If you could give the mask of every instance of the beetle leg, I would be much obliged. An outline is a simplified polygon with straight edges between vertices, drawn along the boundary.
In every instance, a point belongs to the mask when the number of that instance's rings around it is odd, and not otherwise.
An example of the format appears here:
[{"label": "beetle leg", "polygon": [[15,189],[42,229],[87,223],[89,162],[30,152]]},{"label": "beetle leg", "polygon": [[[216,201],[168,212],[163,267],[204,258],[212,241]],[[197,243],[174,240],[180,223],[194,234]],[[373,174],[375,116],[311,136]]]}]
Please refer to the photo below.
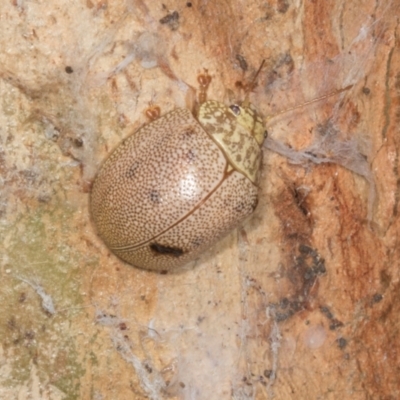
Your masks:
[{"label": "beetle leg", "polygon": [[207,99],[207,90],[210,84],[212,79],[210,75],[209,76],[208,71],[209,70],[205,69],[204,74],[200,74],[197,79],[200,86],[200,88],[198,100],[201,106]]}]

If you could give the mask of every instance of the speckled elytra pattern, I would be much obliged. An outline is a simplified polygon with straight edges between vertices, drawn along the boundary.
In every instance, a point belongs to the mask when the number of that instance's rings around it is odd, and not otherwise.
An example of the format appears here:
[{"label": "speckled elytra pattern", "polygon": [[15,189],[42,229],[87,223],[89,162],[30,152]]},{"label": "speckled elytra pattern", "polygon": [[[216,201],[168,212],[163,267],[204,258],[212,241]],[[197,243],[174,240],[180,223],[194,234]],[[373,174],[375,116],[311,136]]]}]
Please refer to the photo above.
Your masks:
[{"label": "speckled elytra pattern", "polygon": [[253,110],[249,108],[246,109],[246,114],[241,117],[248,126],[244,127],[237,122],[238,117],[234,114],[230,108],[221,103],[210,100],[201,105],[199,112],[199,121],[203,127],[221,146],[224,150],[229,160],[234,167],[245,175],[256,184],[258,180],[258,172],[260,168],[261,158],[262,153],[256,139],[251,134],[255,118],[259,123],[261,122]]},{"label": "speckled elytra pattern", "polygon": [[187,109],[176,109],[140,129],[121,143],[102,166],[93,184],[90,204],[92,217],[99,235],[113,252],[122,259],[139,268],[161,271],[169,270],[192,259],[226,233],[252,212],[257,204],[257,186],[241,173],[229,167],[228,159],[220,147],[215,143]]},{"label": "speckled elytra pattern", "polygon": [[223,235],[232,229],[244,218],[253,212],[257,204],[257,188],[245,177],[240,173],[234,171],[223,182],[216,192],[206,200],[202,206],[197,208],[183,220],[158,237],[155,241],[163,246],[173,248],[179,244],[179,248],[183,250],[183,254],[178,259],[173,256],[156,256],[149,246],[144,246],[131,252],[127,251],[118,254],[121,258],[133,265],[140,256],[147,268],[152,265],[151,269],[156,269],[160,263],[164,266],[160,269],[168,270],[176,266],[178,262],[182,264],[193,259]]}]

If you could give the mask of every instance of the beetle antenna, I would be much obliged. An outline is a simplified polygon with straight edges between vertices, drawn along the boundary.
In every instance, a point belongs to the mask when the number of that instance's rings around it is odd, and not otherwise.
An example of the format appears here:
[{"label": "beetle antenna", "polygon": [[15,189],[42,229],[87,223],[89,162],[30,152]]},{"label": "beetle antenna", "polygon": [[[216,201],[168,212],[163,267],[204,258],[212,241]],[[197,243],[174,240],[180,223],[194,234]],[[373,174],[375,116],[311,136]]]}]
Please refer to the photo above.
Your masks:
[{"label": "beetle antenna", "polygon": [[258,76],[260,73],[265,63],[265,59],[263,59],[263,60],[255,75],[248,88],[245,94],[245,98],[242,104],[243,107],[245,108],[249,106],[249,98],[250,92],[254,89]]},{"label": "beetle antenna", "polygon": [[333,96],[348,90],[355,86],[351,84],[343,88],[334,91],[314,99],[305,102],[299,105],[285,109],[281,111],[280,111],[274,115],[267,117],[267,119],[271,119],[276,117],[280,115],[306,106],[322,100]]}]

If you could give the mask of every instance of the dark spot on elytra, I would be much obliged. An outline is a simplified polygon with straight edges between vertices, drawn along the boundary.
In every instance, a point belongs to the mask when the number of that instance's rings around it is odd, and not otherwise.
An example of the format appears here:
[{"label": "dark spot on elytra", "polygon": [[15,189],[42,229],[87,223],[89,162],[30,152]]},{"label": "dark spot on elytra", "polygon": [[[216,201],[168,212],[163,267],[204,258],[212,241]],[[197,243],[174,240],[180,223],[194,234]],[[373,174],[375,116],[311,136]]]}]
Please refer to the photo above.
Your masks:
[{"label": "dark spot on elytra", "polygon": [[152,190],[149,195],[150,199],[153,203],[159,204],[161,201],[159,193],[155,190]]},{"label": "dark spot on elytra", "polygon": [[67,66],[65,67],[65,71],[68,75],[69,74],[73,73],[73,68],[71,66]]},{"label": "dark spot on elytra", "polygon": [[183,255],[185,253],[182,249],[174,247],[166,246],[156,243],[151,243],[150,245],[150,249],[157,255],[170,255],[177,258]]},{"label": "dark spot on elytra", "polygon": [[137,171],[139,167],[139,163],[138,162],[134,162],[129,168],[126,173],[126,177],[131,179],[132,178],[135,176],[136,172]]}]

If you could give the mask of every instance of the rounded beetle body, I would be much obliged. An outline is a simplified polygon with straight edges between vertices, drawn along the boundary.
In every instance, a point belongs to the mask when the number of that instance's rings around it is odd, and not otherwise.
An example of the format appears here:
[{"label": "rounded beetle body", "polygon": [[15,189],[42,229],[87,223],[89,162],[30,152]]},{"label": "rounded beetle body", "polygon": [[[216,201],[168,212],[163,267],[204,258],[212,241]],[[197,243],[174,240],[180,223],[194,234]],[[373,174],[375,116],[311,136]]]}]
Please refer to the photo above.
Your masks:
[{"label": "rounded beetle body", "polygon": [[254,211],[258,200],[258,175],[262,157],[261,146],[264,139],[263,123],[249,103],[246,107],[234,106],[229,107],[214,101],[207,101],[199,107],[197,120],[188,109],[178,108],[145,125],[121,143],[103,164],[93,184],[90,203],[92,217],[99,235],[113,253],[126,262],[140,268],[162,272],[171,270],[195,258],[203,251]]}]

